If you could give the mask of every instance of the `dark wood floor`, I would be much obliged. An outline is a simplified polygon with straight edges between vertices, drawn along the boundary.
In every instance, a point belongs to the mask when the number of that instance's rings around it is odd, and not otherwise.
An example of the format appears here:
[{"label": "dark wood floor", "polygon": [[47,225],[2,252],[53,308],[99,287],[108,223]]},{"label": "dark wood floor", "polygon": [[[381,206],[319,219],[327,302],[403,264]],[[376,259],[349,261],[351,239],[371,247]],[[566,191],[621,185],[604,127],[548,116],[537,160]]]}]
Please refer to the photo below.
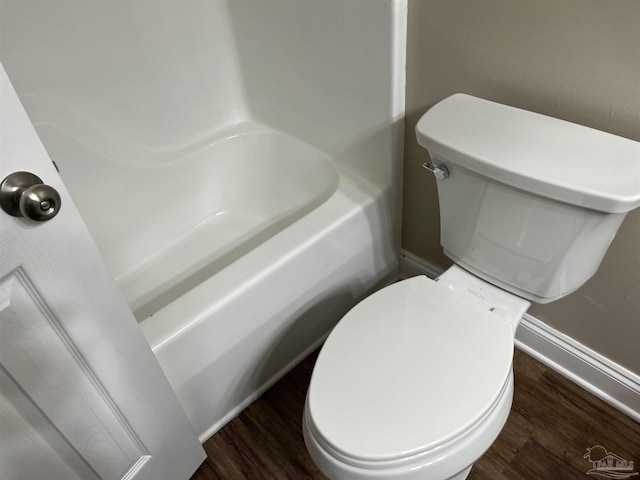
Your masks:
[{"label": "dark wood floor", "polygon": [[[586,475],[592,465],[583,457],[588,447],[599,445],[627,460],[634,461],[636,471],[640,470],[640,425],[522,352],[517,351],[515,357],[515,376],[516,382],[514,402],[508,422],[491,449],[475,463],[468,480],[581,480],[604,477]],[[190,480],[326,479],[313,464],[305,448],[300,427],[306,391],[316,355],[311,355],[235,419],[204,444],[208,457]]]}]

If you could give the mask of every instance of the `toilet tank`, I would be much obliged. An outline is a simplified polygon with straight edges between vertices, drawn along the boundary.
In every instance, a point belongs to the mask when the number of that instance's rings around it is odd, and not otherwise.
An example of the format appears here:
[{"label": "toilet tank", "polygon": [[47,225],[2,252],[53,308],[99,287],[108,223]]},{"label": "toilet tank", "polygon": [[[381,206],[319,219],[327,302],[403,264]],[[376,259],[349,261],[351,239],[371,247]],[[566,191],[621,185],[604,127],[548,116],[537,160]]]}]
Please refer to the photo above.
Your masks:
[{"label": "toilet tank", "polygon": [[640,205],[640,143],[583,126],[462,94],[456,94],[440,102],[423,115],[416,127],[418,143],[429,151],[432,165],[445,165],[449,177],[437,181],[441,223],[441,243],[447,256],[466,270],[517,295],[538,303],[547,303],[567,295],[581,286],[595,273],[626,213]]}]

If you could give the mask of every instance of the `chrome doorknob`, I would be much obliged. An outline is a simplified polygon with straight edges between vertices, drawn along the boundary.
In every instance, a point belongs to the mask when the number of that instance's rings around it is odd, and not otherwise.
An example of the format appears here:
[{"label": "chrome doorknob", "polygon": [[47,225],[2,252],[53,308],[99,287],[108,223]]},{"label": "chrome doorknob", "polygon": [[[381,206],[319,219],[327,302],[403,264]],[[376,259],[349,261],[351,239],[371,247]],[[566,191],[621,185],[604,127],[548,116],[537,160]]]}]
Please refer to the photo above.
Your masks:
[{"label": "chrome doorknob", "polygon": [[49,220],[57,215],[61,206],[61,197],[53,187],[44,184],[39,177],[29,172],[14,172],[6,177],[0,185],[0,206],[7,214],[17,217],[24,217],[32,221],[41,222]]}]

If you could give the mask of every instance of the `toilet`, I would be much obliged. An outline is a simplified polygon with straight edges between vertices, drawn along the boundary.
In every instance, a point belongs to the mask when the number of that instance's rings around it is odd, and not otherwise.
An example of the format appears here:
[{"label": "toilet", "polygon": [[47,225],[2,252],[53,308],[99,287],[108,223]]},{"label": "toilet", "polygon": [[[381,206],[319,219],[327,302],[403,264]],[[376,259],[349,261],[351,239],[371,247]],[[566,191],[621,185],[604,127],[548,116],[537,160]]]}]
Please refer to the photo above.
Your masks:
[{"label": "toilet", "polygon": [[512,367],[515,330],[531,302],[547,303],[571,294],[594,274],[626,213],[640,205],[640,143],[575,124],[458,93],[441,101],[424,114],[416,126],[417,142],[428,151],[432,162],[423,166],[436,175],[441,219],[441,244],[454,265],[435,280],[422,276],[407,279],[378,290],[347,313],[327,338],[315,364],[304,409],[303,432],[307,449],[320,470],[332,480],[464,480],[476,460],[488,450],[507,421],[513,397],[514,384]]}]

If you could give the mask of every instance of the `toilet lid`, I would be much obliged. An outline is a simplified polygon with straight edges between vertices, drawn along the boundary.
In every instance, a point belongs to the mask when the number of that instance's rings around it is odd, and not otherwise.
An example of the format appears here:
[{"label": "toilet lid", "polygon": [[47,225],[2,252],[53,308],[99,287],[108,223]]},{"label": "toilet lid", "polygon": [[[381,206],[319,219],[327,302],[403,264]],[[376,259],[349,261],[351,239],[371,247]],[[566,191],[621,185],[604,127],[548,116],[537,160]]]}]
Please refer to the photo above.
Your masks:
[{"label": "toilet lid", "polygon": [[380,290],[357,305],[341,320],[326,341],[315,365],[308,393],[307,406],[311,425],[318,437],[335,451],[346,457],[369,461],[379,461],[399,459],[426,451],[460,435],[475,425],[497,402],[510,375],[513,356],[513,331],[510,323],[492,313],[467,294],[453,291],[422,275],[402,281]]}]

